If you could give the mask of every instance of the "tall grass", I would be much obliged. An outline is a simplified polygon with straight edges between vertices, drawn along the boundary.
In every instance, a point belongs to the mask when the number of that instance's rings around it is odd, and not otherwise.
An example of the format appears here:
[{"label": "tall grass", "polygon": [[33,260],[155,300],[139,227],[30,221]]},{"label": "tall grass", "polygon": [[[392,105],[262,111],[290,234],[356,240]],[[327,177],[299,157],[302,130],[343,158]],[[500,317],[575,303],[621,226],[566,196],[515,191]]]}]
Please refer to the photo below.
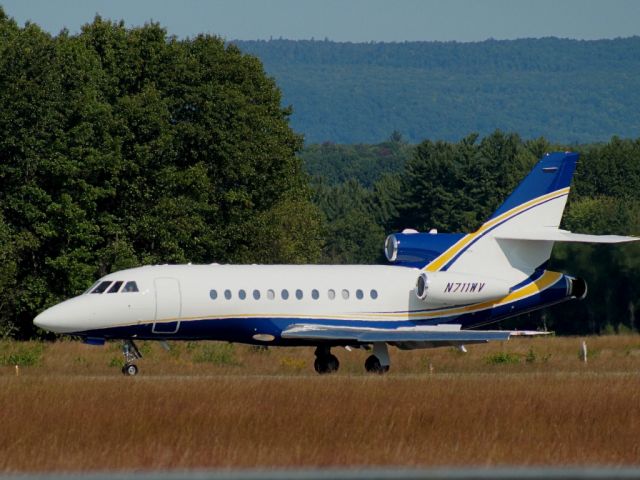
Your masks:
[{"label": "tall grass", "polygon": [[[0,471],[88,470],[181,468],[399,465],[412,466],[453,465],[638,465],[640,457],[640,336],[587,338],[593,354],[585,365],[578,358],[581,339],[549,338],[470,347],[467,355],[449,349],[405,352],[392,351],[393,369],[386,377],[361,374],[366,352],[336,351],[343,365],[337,375],[320,377],[311,371],[312,349],[289,349],[262,351],[237,345],[232,351],[233,363],[195,360],[213,344],[181,344],[171,353],[150,344],[145,359],[139,362],[142,372],[137,378],[123,378],[108,360],[118,355],[117,347],[95,348],[68,341],[49,345],[25,344],[24,348],[43,348],[41,364],[21,367],[17,377],[14,367],[0,367]],[[521,359],[516,363],[487,361],[501,353]]]}]

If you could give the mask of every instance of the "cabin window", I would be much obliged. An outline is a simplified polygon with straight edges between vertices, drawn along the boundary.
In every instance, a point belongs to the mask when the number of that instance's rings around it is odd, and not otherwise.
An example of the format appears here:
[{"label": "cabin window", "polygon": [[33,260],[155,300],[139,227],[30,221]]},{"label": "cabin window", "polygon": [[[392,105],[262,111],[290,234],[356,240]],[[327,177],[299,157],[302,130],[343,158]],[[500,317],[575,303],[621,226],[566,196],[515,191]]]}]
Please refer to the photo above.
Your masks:
[{"label": "cabin window", "polygon": [[268,290],[267,291],[267,298],[270,300],[274,300],[275,298],[275,294],[274,290],[270,289]]},{"label": "cabin window", "polygon": [[303,298],[303,291],[301,289],[297,289],[295,294],[297,299],[300,300]]},{"label": "cabin window", "polygon": [[287,300],[289,297],[289,293],[287,289],[283,289],[281,292],[281,296],[283,300]]},{"label": "cabin window", "polygon": [[374,300],[378,298],[378,294],[377,290],[373,289],[370,291],[370,295],[373,300],[374,298]]},{"label": "cabin window", "polygon": [[261,294],[259,290],[255,289],[254,291],[253,289],[253,297],[255,300],[259,300],[261,296]]},{"label": "cabin window", "polygon": [[331,300],[335,299],[335,295],[336,295],[334,290],[333,289],[329,289],[328,292],[328,298]]},{"label": "cabin window", "polygon": [[110,281],[104,281],[97,285],[98,286],[93,289],[91,293],[96,294],[100,294],[104,293],[112,282]]},{"label": "cabin window", "polygon": [[342,294],[342,298],[346,300],[349,299],[349,291],[347,289],[343,289],[341,293]]},{"label": "cabin window", "polygon": [[362,300],[364,296],[364,294],[362,290],[361,289],[357,289],[356,292],[356,298],[360,300]]},{"label": "cabin window", "polygon": [[134,281],[128,281],[123,288],[121,293],[135,292],[139,292],[139,290],[136,282]]},{"label": "cabin window", "polygon": [[240,289],[238,293],[239,298],[242,300],[244,300],[246,297],[246,291],[244,289]]},{"label": "cabin window", "polygon": [[107,292],[108,293],[117,293],[123,283],[123,281],[115,281],[111,287]]},{"label": "cabin window", "polygon": [[232,292],[228,289],[226,289],[224,293],[225,298],[228,300],[230,300],[232,297]]},{"label": "cabin window", "polygon": [[216,300],[218,295],[216,290],[215,289],[211,289],[209,294],[211,299],[214,300]]},{"label": "cabin window", "polygon": [[313,299],[316,300],[319,298],[319,291],[317,289],[313,289],[311,293]]}]

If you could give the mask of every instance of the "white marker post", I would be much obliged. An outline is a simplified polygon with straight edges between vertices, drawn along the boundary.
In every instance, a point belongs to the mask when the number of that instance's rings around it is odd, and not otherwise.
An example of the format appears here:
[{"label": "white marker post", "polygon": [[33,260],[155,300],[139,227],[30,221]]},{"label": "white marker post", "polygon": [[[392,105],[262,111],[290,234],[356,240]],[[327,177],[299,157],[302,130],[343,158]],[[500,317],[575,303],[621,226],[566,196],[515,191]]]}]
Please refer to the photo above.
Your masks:
[{"label": "white marker post", "polygon": [[584,341],[582,342],[581,351],[581,357],[582,361],[586,364],[587,362],[588,354],[586,341]]}]

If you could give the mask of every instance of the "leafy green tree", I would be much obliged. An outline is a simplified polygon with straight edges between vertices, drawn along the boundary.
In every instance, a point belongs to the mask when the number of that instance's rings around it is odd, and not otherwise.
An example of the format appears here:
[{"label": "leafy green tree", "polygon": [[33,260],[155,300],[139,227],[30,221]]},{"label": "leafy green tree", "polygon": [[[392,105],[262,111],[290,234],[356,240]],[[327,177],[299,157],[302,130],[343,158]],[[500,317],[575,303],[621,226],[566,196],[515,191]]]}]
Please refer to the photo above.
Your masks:
[{"label": "leafy green tree", "polygon": [[97,17],[76,36],[64,31],[53,37],[31,23],[21,29],[0,11],[0,208],[11,234],[16,286],[8,315],[15,319],[21,337],[33,334],[31,320],[41,308],[84,290],[96,277],[121,268],[151,263],[182,262],[304,262],[317,260],[320,254],[320,215],[311,202],[311,190],[297,154],[303,143],[287,124],[291,111],[281,107],[281,95],[273,80],[266,76],[260,62],[219,38],[205,35],[183,41],[169,36],[161,26],[153,23],[133,29]]},{"label": "leafy green tree", "polygon": [[0,338],[10,335],[16,329],[12,316],[14,291],[16,284],[16,263],[11,234],[0,213]]},{"label": "leafy green tree", "polygon": [[401,204],[395,224],[396,228],[409,227],[424,231],[434,227],[442,231],[455,232],[459,231],[468,232],[477,229],[500,204],[519,182],[536,160],[517,135],[497,131],[478,142],[478,134],[471,134],[458,143],[425,141],[416,147],[414,157],[408,162],[403,178],[404,200]]}]

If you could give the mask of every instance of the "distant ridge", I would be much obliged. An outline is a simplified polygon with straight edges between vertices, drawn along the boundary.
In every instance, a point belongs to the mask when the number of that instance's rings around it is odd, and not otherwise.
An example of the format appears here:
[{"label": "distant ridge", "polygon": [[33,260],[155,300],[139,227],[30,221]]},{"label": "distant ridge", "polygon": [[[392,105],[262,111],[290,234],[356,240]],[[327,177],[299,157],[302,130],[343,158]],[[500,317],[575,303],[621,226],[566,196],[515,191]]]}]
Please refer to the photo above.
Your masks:
[{"label": "distant ridge", "polygon": [[607,140],[613,135],[628,137],[640,137],[640,36],[626,38],[590,41],[552,38],[509,40],[489,40],[469,43],[451,42],[357,43],[308,40],[233,41],[242,51],[258,56],[284,92],[284,103],[293,105],[292,125],[295,130],[304,134],[307,142],[372,143],[382,141],[397,129],[408,141],[417,142],[426,138],[456,140],[471,132],[487,134],[497,129],[516,132],[526,138],[543,136],[553,141],[568,143],[587,143]]}]

